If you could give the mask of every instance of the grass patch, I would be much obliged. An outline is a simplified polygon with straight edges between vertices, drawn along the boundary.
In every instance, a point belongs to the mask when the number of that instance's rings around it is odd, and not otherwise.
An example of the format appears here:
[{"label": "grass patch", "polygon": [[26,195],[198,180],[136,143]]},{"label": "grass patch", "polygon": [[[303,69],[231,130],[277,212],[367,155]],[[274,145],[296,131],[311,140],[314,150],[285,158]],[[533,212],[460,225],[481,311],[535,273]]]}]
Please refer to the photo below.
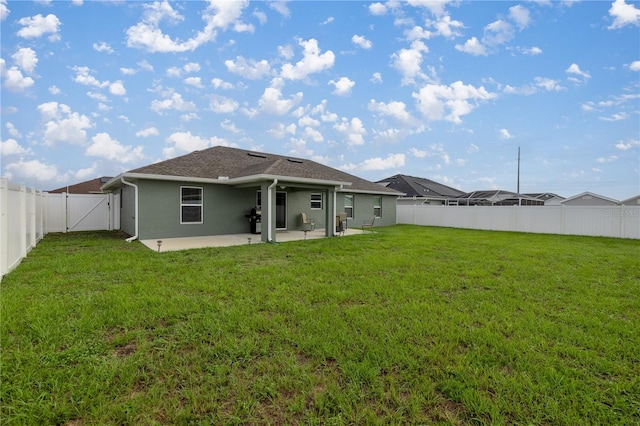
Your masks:
[{"label": "grass patch", "polygon": [[136,242],[127,244],[118,233],[49,234],[1,284],[1,358],[0,421],[4,424],[364,424],[640,424],[640,283],[639,242],[632,240],[509,233],[393,225],[372,234],[270,245],[266,244],[157,253]]}]

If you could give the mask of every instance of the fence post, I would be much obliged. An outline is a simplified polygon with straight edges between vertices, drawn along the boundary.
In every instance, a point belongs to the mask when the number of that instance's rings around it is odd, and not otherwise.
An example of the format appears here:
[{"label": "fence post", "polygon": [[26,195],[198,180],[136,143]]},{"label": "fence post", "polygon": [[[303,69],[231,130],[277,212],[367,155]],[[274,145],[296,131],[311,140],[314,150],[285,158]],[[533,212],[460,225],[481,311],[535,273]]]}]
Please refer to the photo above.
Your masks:
[{"label": "fence post", "polygon": [[0,178],[0,280],[8,271],[8,198],[8,187],[9,183],[7,178]]},{"label": "fence post", "polygon": [[19,187],[20,196],[19,199],[19,222],[18,227],[20,234],[20,258],[26,257],[27,253],[27,188],[25,184],[21,184]]}]

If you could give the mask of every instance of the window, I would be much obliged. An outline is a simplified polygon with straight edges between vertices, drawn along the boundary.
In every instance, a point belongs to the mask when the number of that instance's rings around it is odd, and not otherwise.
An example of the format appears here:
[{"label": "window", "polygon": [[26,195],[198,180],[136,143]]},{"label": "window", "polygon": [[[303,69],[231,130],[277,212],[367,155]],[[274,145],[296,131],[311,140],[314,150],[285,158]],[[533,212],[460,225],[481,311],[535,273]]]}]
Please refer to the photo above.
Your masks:
[{"label": "window", "polygon": [[374,217],[379,218],[381,217],[382,211],[382,197],[380,196],[375,196],[374,198],[373,196],[374,212]]},{"label": "window", "polygon": [[354,196],[352,195],[345,195],[344,198],[344,209],[347,215],[348,220],[349,219],[353,219],[354,203]]},{"label": "window", "polygon": [[323,197],[321,193],[312,193],[311,196],[310,208],[313,210],[321,210],[323,207]]},{"label": "window", "polygon": [[257,191],[256,196],[256,208],[257,210],[261,210],[262,203],[261,196],[261,191]]},{"label": "window", "polygon": [[181,217],[180,219],[182,224],[193,223],[203,223],[203,189],[200,187],[181,187]]}]

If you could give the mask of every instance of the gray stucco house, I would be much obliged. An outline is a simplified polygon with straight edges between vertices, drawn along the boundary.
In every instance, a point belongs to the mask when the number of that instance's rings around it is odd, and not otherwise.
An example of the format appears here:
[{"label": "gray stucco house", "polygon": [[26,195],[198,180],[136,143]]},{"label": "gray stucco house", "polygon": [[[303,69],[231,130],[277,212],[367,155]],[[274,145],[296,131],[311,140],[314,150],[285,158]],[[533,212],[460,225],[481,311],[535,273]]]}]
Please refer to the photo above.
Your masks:
[{"label": "gray stucco house", "polygon": [[347,214],[349,227],[360,227],[364,221],[371,221],[375,215],[375,226],[396,224],[396,200],[402,193],[318,163],[311,160],[217,146],[132,170],[110,179],[101,189],[120,195],[120,221],[122,230],[132,236],[130,240],[250,233],[249,215],[254,208],[261,213],[261,241],[276,241],[276,230],[302,230],[302,213],[314,222],[317,229],[325,228],[325,236],[335,235],[336,216],[343,212]]}]

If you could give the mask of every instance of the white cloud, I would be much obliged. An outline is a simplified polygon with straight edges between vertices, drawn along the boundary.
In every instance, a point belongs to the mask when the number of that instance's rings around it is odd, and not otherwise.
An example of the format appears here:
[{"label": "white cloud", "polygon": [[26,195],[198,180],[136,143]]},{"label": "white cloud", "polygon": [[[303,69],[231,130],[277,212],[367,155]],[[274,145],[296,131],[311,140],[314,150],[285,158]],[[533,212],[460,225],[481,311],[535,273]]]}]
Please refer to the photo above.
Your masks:
[{"label": "white cloud", "polygon": [[89,92],[86,93],[88,97],[101,102],[106,102],[108,101],[107,97],[103,94],[101,93],[97,93],[89,91]]},{"label": "white cloud", "polygon": [[565,72],[569,75],[568,78],[569,80],[576,83],[583,83],[587,81],[587,80],[591,78],[590,74],[588,72],[582,71],[578,65],[573,62]]},{"label": "white cloud", "polygon": [[636,8],[634,4],[627,4],[625,0],[615,0],[612,4],[608,14],[614,19],[612,24],[607,29],[618,29],[626,26],[627,25],[633,25],[637,26],[640,25],[640,10]]},{"label": "white cloud", "polygon": [[[425,86],[417,93],[414,92],[412,96],[416,99],[418,109],[430,121],[444,120],[453,122],[458,124],[462,122],[460,117],[469,113],[476,107],[478,102],[487,101],[496,97],[496,95],[487,91],[484,87],[477,88],[471,85],[466,85],[460,81],[457,81],[448,86],[444,85],[429,84]],[[470,103],[471,100],[475,101],[475,104]]]},{"label": "white cloud", "polygon": [[399,71],[402,76],[402,85],[406,85],[414,83],[417,76],[426,80],[426,75],[422,72],[423,52],[429,52],[427,47],[421,40],[416,40],[411,43],[411,48],[407,49],[402,49],[391,55],[393,69],[394,68]]},{"label": "white cloud", "polygon": [[53,85],[51,86],[50,86],[48,90],[50,94],[57,95],[61,93],[61,91],[57,86]]},{"label": "white cloud", "polygon": [[59,104],[56,102],[49,102],[38,105],[38,109],[45,123],[44,138],[44,144],[50,146],[58,142],[83,145],[86,141],[86,129],[92,128],[92,123],[88,117],[76,112],[72,112],[70,107],[64,104]]},{"label": "white cloud", "polygon": [[11,122],[7,122],[6,125],[7,131],[11,136],[16,137],[21,137],[21,134],[20,133]]},{"label": "white cloud", "polygon": [[4,21],[8,16],[10,14],[10,10],[7,8],[6,3],[7,5],[7,0],[0,0],[0,21]]},{"label": "white cloud", "polygon": [[157,128],[153,127],[150,127],[136,132],[135,136],[138,137],[144,137],[155,136],[159,135],[159,132]]},{"label": "white cloud", "polygon": [[143,61],[137,62],[137,64],[141,69],[146,71],[153,72],[154,70],[153,66],[146,60],[141,60]]},{"label": "white cloud", "polygon": [[617,156],[613,155],[612,155],[608,157],[601,157],[596,159],[597,162],[602,163],[608,163],[616,161],[618,158]]},{"label": "white cloud", "polygon": [[352,171],[356,170],[363,171],[376,171],[392,169],[403,167],[405,164],[405,154],[399,153],[401,154],[391,154],[384,158],[378,157],[367,159],[358,164],[351,163],[341,167],[342,169]]},{"label": "white cloud", "polygon": [[214,96],[210,102],[210,107],[213,112],[223,114],[228,114],[233,112],[237,110],[239,106],[238,102],[232,99],[221,96]]},{"label": "white cloud", "polygon": [[51,34],[48,39],[51,41],[56,41],[60,39],[58,32],[61,22],[55,15],[50,14],[44,17],[40,14],[30,17],[26,17],[19,20],[18,24],[24,26],[17,33],[17,35],[23,38],[38,38],[45,34]]},{"label": "white cloud", "polygon": [[529,10],[521,5],[517,5],[509,8],[509,16],[512,21],[516,23],[520,30],[521,30],[529,26],[530,20],[530,14]]},{"label": "white cloud", "polygon": [[499,134],[500,139],[510,139],[513,137],[509,132],[507,129],[500,129]]},{"label": "white cloud", "polygon": [[304,138],[312,140],[315,142],[322,142],[324,139],[324,137],[320,131],[311,127],[306,127],[303,132],[303,134]]},{"label": "white cloud", "polygon": [[229,90],[234,88],[234,85],[219,78],[213,78],[211,82],[214,88],[217,89]]},{"label": "white cloud", "polygon": [[33,49],[29,48],[19,48],[12,56],[12,57],[17,65],[28,74],[32,74],[34,71],[38,62],[38,59],[36,53]]},{"label": "white cloud", "polygon": [[370,4],[368,8],[370,13],[377,16],[381,16],[386,14],[388,9],[387,8],[383,3],[377,2],[376,3]]},{"label": "white cloud", "polygon": [[270,75],[271,73],[271,66],[267,60],[256,61],[251,59],[248,60],[241,56],[237,56],[235,60],[227,60],[224,62],[229,72],[236,74],[248,79],[257,80]]},{"label": "white cloud", "polygon": [[93,49],[99,52],[104,52],[108,54],[112,54],[114,51],[113,49],[108,43],[104,42],[100,42],[98,43],[93,43],[92,48],[93,46]]},{"label": "white cloud", "polygon": [[291,13],[287,5],[288,0],[276,0],[278,1],[273,1],[269,3],[269,7],[274,10],[275,10],[283,16],[285,17],[289,17]]},{"label": "white cloud", "polygon": [[121,67],[120,70],[121,73],[125,75],[135,75],[137,72],[137,70],[132,68],[129,68]]},{"label": "white cloud", "polygon": [[470,154],[472,153],[475,153],[480,151],[480,148],[476,145],[472,143],[467,147],[466,152]]},{"label": "white cloud", "polygon": [[231,27],[235,32],[253,32],[253,26],[240,21],[243,10],[250,3],[246,0],[238,1],[211,0],[201,17],[205,22],[205,27],[199,31],[191,38],[184,41],[175,40],[160,30],[160,22],[165,20],[174,23],[184,21],[184,17],[178,12],[172,8],[168,1],[165,0],[161,2],[157,1],[151,4],[144,4],[145,11],[141,22],[126,30],[127,46],[144,49],[150,52],[180,52],[193,51],[202,45],[215,40],[219,29],[225,30]]},{"label": "white cloud", "polygon": [[409,153],[415,157],[420,159],[428,157],[427,156],[427,151],[418,149],[414,147],[412,147],[409,151]]},{"label": "white cloud", "polygon": [[76,171],[74,177],[78,180],[83,181],[95,176],[97,172],[98,168],[98,163],[93,163],[91,167],[80,169]]},{"label": "white cloud", "polygon": [[109,82],[107,81],[102,82],[95,78],[94,76],[90,75],[91,70],[87,67],[83,66],[74,66],[72,69],[76,72],[76,76],[74,79],[75,82],[84,85],[88,85],[103,88],[109,85]]},{"label": "white cloud", "polygon": [[202,88],[204,87],[201,82],[201,78],[199,77],[189,77],[184,80],[185,85],[186,84],[197,88]]},{"label": "white cloud", "polygon": [[55,165],[43,163],[37,160],[32,160],[28,161],[20,160],[20,161],[8,164],[4,167],[5,171],[5,176],[11,180],[22,181],[30,181],[34,180],[42,184],[50,184],[54,182],[61,182],[66,181],[68,177],[68,173],[61,173]]},{"label": "white cloud", "polygon": [[118,80],[118,81],[114,82],[109,85],[109,90],[111,94],[118,96],[123,96],[127,93],[122,81]]},{"label": "white cloud", "polygon": [[456,50],[476,56],[484,55],[485,57],[488,53],[486,47],[474,36],[467,40],[464,45],[456,44],[455,47]]},{"label": "white cloud", "polygon": [[206,138],[193,135],[189,131],[185,132],[175,132],[168,137],[166,141],[170,145],[162,150],[166,158],[172,158],[178,155],[208,148],[214,146],[222,145],[223,146],[230,146],[225,139],[216,137]]},{"label": "white cloud", "polygon": [[303,59],[298,62],[294,65],[290,63],[284,64],[281,69],[281,76],[286,79],[291,80],[304,80],[311,74],[319,72],[333,67],[335,60],[335,56],[333,52],[329,50],[321,54],[316,39],[303,40],[299,39],[299,45],[303,47]]},{"label": "white cloud", "polygon": [[368,104],[368,108],[370,111],[377,112],[386,116],[390,116],[403,123],[410,123],[414,121],[414,119],[411,115],[406,109],[406,103],[398,101],[393,101],[389,103],[377,102],[373,99],[371,99]]},{"label": "white cloud", "polygon": [[227,119],[224,119],[220,124],[222,128],[235,134],[239,134],[244,132],[236,127],[238,126],[236,126],[231,120]]},{"label": "white cloud", "polygon": [[635,147],[640,147],[640,139],[630,139],[626,142],[622,141],[616,144],[614,148],[624,151],[631,149]]},{"label": "white cloud", "polygon": [[382,76],[380,72],[376,72],[374,73],[373,73],[371,78],[370,81],[375,84],[381,84],[383,81]]},{"label": "white cloud", "polygon": [[535,47],[528,48],[524,48],[520,49],[525,55],[529,55],[533,56],[538,55],[543,53],[542,49],[538,48],[540,47]]},{"label": "white cloud", "polygon": [[629,118],[629,115],[624,112],[620,112],[622,113],[617,113],[607,117],[602,116],[598,118],[603,121],[607,121],[612,122],[625,120]]},{"label": "white cloud", "polygon": [[631,71],[640,71],[640,61],[634,61],[628,66]]},{"label": "white cloud", "polygon": [[502,20],[497,20],[487,25],[484,29],[483,44],[494,46],[504,44],[513,39],[515,33],[513,27],[509,22]]},{"label": "white cloud", "polygon": [[373,45],[371,41],[360,35],[354,35],[352,38],[352,43],[353,43],[361,48],[366,49],[371,49]]},{"label": "white cloud", "polygon": [[452,39],[462,35],[459,29],[465,28],[462,22],[456,20],[452,20],[450,16],[446,15],[431,24],[435,28],[437,36],[438,34],[448,39]]},{"label": "white cloud", "polygon": [[35,81],[30,77],[23,75],[21,71],[18,67],[14,66],[6,70],[4,59],[0,58],[0,74],[4,81],[4,87],[13,92],[20,92],[34,85]]},{"label": "white cloud", "polygon": [[367,133],[361,120],[357,117],[352,118],[350,121],[346,118],[343,117],[341,122],[335,124],[333,128],[339,132],[344,136],[348,146],[357,146],[364,145],[365,141],[363,136]]},{"label": "white cloud", "polygon": [[122,145],[120,142],[113,138],[107,133],[97,133],[92,139],[92,142],[86,151],[86,155],[94,156],[121,163],[126,163],[135,162],[144,159],[144,156],[142,152],[143,148],[142,146],[135,147]]},{"label": "white cloud", "polygon": [[274,123],[271,128],[266,132],[271,136],[277,139],[281,139],[289,135],[295,135],[297,129],[296,125],[292,123],[293,124],[285,125],[284,123],[278,122],[279,123]]},{"label": "white cloud", "polygon": [[198,62],[191,62],[186,64],[183,67],[183,69],[186,73],[199,72],[201,68]]},{"label": "white cloud", "polygon": [[159,114],[170,110],[181,111],[185,112],[188,111],[192,111],[196,109],[196,105],[190,101],[185,101],[179,93],[172,93],[170,98],[162,100],[153,100],[151,103],[151,109]]},{"label": "white cloud", "polygon": [[302,101],[303,96],[302,92],[299,92],[287,99],[283,99],[282,91],[281,90],[284,83],[281,78],[274,78],[271,83],[271,87],[266,88],[259,101],[260,110],[266,113],[278,115],[283,115],[290,111],[294,107]]},{"label": "white cloud", "polygon": [[324,21],[319,24],[322,26],[327,25],[333,22],[334,21],[334,17],[330,16]]},{"label": "white cloud", "polygon": [[547,78],[539,77],[534,77],[535,86],[542,88],[547,91],[561,91],[565,88],[561,86],[557,80]]},{"label": "white cloud", "polygon": [[355,82],[346,77],[341,77],[338,81],[330,80],[328,84],[333,85],[336,89],[331,93],[341,96],[347,96],[351,94],[351,89],[355,86]]},{"label": "white cloud", "polygon": [[11,155],[33,155],[33,151],[29,148],[25,148],[20,145],[15,139],[8,139],[0,143],[0,154],[4,157]]}]

